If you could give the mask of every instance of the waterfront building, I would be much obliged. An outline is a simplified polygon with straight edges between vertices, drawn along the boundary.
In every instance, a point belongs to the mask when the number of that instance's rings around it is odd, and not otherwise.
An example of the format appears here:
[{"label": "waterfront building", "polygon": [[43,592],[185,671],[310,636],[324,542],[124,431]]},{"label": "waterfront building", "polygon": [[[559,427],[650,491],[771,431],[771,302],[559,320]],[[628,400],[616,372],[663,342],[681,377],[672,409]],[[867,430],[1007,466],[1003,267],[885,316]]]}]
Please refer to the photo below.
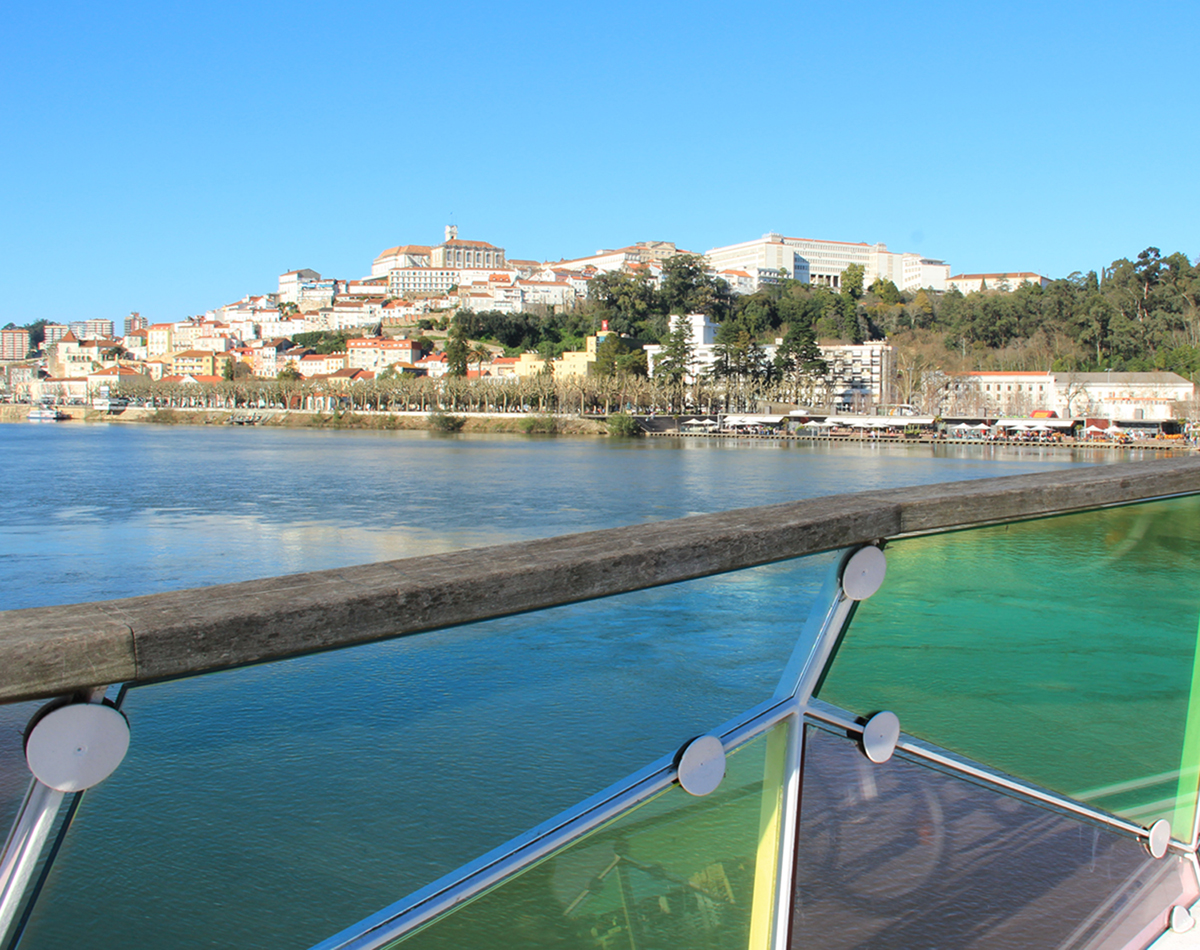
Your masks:
[{"label": "waterfront building", "polygon": [[138,382],[150,382],[149,374],[140,371],[134,367],[118,365],[103,368],[90,373],[86,376],[88,392],[93,394],[99,391],[102,386],[111,387],[121,383]]},{"label": "waterfront building", "polygon": [[961,374],[948,378],[942,410],[947,414],[988,417],[1028,417],[1035,412],[1049,412],[1061,418],[1101,418],[1119,421],[1164,421],[1186,415],[1196,397],[1194,384],[1177,374],[1169,372],[1119,373],[1066,373],[1013,371]]},{"label": "waterfront building", "polygon": [[884,342],[870,342],[861,344],[822,344],[819,348],[828,368],[822,383],[829,404],[834,410],[863,412],[878,406],[895,402],[896,360],[896,348]]},{"label": "waterfront building", "polygon": [[[594,335],[588,335],[585,339],[585,349],[581,351],[566,351],[562,353],[560,358],[550,363],[555,379],[562,379],[573,376],[588,376],[597,359],[597,350],[599,343],[607,337],[611,331],[604,330]],[[514,371],[519,372],[515,366]]]},{"label": "waterfront building", "polygon": [[945,290],[955,289],[964,294],[989,290],[1006,292],[1010,292],[1025,284],[1032,284],[1043,287],[1051,283],[1050,279],[1033,272],[1015,272],[1011,273],[994,273],[960,274],[947,278]]},{"label": "waterfront building", "polygon": [[1161,421],[1188,416],[1195,407],[1195,384],[1173,372],[1097,372],[1093,373],[1053,373],[1056,412],[1063,417],[1097,417],[1120,421]]},{"label": "waterfront building", "polygon": [[[837,411],[865,411],[870,408],[894,402],[896,382],[896,349],[885,342],[871,342],[860,344],[819,344],[820,352],[828,367],[828,372],[817,387],[824,404]],[[691,360],[684,380],[689,386],[701,377],[710,374],[718,359],[716,336],[719,326],[702,313],[674,318],[673,327],[678,327],[683,320],[688,325],[691,341]],[[645,346],[650,376],[655,376],[663,357],[664,346],[656,344]],[[773,359],[781,340],[763,347],[764,358],[769,361]]]},{"label": "waterfront building", "polygon": [[47,400],[62,404],[82,404],[87,395],[87,376],[52,376],[44,378],[34,378],[29,385],[30,398],[34,402]]},{"label": "waterfront building", "polygon": [[31,336],[28,330],[24,328],[0,330],[0,360],[25,360],[31,345]]},{"label": "waterfront building", "polygon": [[37,378],[38,370],[38,365],[36,361],[28,361],[0,361],[0,383],[12,399],[19,401],[28,401],[30,397],[30,383]]}]

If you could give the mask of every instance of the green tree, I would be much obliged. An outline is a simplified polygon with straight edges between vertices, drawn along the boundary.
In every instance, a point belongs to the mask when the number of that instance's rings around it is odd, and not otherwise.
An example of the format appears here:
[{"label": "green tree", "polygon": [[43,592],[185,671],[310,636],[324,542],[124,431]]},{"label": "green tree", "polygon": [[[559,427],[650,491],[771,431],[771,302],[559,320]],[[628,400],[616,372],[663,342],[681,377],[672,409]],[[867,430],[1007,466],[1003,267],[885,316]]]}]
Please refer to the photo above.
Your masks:
[{"label": "green tree", "polygon": [[660,303],[648,276],[643,273],[631,274],[621,271],[611,271],[593,277],[588,286],[589,299],[597,305],[599,317],[608,320],[610,330],[616,333],[641,335],[653,326],[660,311]]},{"label": "green tree", "polygon": [[477,343],[470,351],[470,359],[477,363],[477,373],[482,378],[482,367],[485,362],[490,362],[492,358],[492,354],[488,347],[481,343]]},{"label": "green tree", "polygon": [[602,377],[608,377],[614,375],[618,372],[617,365],[618,358],[628,352],[628,348],[622,339],[615,333],[609,332],[598,344],[596,350],[596,359],[591,370],[594,375]]},{"label": "green tree", "polygon": [[660,354],[655,369],[656,378],[660,376],[678,409],[682,407],[684,391],[693,373],[695,353],[691,322],[684,315],[677,315],[672,324],[672,328]]},{"label": "green tree", "polygon": [[882,278],[877,278],[868,289],[870,293],[876,296],[880,302],[890,306],[902,303],[904,299],[900,291],[890,279]]},{"label": "green tree", "polygon": [[33,350],[41,349],[45,340],[45,326],[47,322],[44,318],[27,325],[26,329],[30,331],[30,345]]},{"label": "green tree", "polygon": [[445,348],[448,375],[455,377],[466,377],[471,349],[464,324],[456,322],[449,334]]},{"label": "green tree", "polygon": [[775,369],[779,379],[793,396],[793,401],[811,404],[817,385],[828,372],[828,366],[816,341],[812,328],[796,325],[790,326],[776,352]]},{"label": "green tree", "polygon": [[841,273],[840,286],[841,292],[856,302],[862,296],[865,276],[865,270],[861,264],[851,264]]},{"label": "green tree", "polygon": [[722,322],[733,310],[733,294],[725,281],[708,274],[704,260],[700,255],[679,254],[664,260],[661,296],[667,312],[671,314],[704,313],[717,322]]},{"label": "green tree", "polygon": [[284,381],[298,381],[302,379],[302,376],[294,363],[289,362],[284,368],[278,371],[276,379]]},{"label": "green tree", "polygon": [[618,375],[644,378],[648,377],[648,359],[645,350],[640,347],[631,352],[618,356],[615,363],[616,370]]}]

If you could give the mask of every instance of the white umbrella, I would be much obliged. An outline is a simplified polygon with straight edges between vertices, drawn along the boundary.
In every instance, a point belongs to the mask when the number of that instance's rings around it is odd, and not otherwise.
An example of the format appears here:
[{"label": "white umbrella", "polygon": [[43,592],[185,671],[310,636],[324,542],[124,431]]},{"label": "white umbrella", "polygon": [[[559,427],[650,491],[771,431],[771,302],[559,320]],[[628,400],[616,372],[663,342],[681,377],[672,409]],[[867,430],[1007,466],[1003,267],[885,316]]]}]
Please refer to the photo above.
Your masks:
[{"label": "white umbrella", "polygon": [[1108,431],[1107,429],[1093,425],[1087,425],[1084,430],[1086,432],[1099,433]]},{"label": "white umbrella", "polygon": [[975,428],[968,424],[964,423],[960,423],[951,427],[952,430],[967,430]]}]

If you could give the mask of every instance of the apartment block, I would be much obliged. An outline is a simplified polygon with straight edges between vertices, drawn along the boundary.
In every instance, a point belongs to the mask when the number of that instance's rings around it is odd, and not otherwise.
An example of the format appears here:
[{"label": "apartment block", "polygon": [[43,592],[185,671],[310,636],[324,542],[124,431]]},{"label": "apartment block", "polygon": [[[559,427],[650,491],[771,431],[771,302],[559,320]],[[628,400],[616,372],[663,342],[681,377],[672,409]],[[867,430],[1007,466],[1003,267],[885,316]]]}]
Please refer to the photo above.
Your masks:
[{"label": "apartment block", "polygon": [[28,330],[21,328],[0,330],[0,360],[24,360],[30,347],[31,336]]}]

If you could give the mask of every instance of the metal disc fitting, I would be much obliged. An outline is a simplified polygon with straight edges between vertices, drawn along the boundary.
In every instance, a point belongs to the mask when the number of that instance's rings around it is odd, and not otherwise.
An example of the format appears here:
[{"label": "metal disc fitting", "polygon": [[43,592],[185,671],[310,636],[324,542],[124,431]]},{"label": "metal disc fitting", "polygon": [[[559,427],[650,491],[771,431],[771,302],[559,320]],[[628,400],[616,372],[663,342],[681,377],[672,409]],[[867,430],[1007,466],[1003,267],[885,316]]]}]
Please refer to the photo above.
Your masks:
[{"label": "metal disc fitting", "polygon": [[46,786],[62,792],[78,792],[93,786],[109,776],[123,760],[129,746],[130,737],[128,724],[123,714],[111,706],[95,703],[76,703],[54,709],[37,721],[26,738],[25,747],[26,760],[33,775]]}]

